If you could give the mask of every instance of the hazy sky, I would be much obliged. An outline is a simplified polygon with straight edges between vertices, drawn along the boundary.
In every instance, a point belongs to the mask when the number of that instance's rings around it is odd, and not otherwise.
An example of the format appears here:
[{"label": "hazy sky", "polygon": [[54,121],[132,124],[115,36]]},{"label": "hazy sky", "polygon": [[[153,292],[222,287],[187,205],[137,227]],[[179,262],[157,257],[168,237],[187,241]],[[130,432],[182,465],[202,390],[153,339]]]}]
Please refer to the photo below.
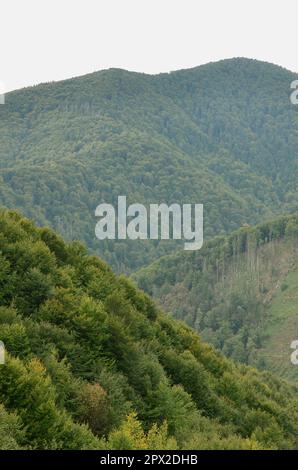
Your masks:
[{"label": "hazy sky", "polygon": [[81,0],[1,0],[0,7],[0,79],[7,91],[41,82],[64,79],[111,67],[116,67],[149,73],[163,72],[196,66],[208,62],[237,56],[255,58],[272,62],[298,72],[297,36],[298,26],[298,0]]}]

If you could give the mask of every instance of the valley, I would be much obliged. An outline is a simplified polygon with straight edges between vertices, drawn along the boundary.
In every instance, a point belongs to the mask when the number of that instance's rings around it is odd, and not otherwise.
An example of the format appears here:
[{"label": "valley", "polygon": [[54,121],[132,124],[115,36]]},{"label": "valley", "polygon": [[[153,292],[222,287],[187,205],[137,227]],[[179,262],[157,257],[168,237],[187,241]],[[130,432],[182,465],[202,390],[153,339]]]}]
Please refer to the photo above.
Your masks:
[{"label": "valley", "polygon": [[[130,449],[242,449],[297,449],[297,405],[298,367],[291,363],[291,343],[298,338],[298,195],[297,188],[298,108],[290,102],[290,86],[296,75],[283,68],[260,61],[239,58],[225,60],[186,70],[150,76],[114,68],[59,82],[43,84],[9,93],[0,109],[0,342],[4,358],[0,367],[0,449],[80,449],[107,450]],[[119,195],[127,195],[128,206],[137,202],[147,215],[156,205],[204,205],[204,243],[201,251],[184,250],[184,240],[153,239],[109,239],[100,231],[95,235],[97,205],[116,207]],[[120,219],[113,213],[114,230]]]},{"label": "valley", "polygon": [[298,382],[298,369],[291,364],[291,343],[297,336],[297,305],[298,286],[297,282],[298,260],[298,231],[297,216],[293,215],[254,227],[243,228],[231,235],[208,242],[199,253],[191,255],[179,253],[163,258],[133,275],[139,286],[156,299],[162,307],[176,318],[181,319],[200,332],[203,338],[235,360],[273,371],[282,377]]}]

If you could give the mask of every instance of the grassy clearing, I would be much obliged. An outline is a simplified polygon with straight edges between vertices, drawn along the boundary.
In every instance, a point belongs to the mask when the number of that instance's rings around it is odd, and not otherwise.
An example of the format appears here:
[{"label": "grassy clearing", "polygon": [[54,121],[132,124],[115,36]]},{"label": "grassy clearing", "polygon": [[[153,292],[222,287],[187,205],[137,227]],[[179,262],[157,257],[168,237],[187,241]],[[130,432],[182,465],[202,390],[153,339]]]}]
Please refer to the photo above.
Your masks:
[{"label": "grassy clearing", "polygon": [[298,266],[296,269],[290,272],[273,298],[269,310],[269,319],[265,332],[265,336],[264,347],[261,351],[260,356],[264,357],[266,364],[272,371],[289,380],[298,382],[298,367],[291,364],[290,360],[291,350],[290,345],[293,340],[298,338]]}]

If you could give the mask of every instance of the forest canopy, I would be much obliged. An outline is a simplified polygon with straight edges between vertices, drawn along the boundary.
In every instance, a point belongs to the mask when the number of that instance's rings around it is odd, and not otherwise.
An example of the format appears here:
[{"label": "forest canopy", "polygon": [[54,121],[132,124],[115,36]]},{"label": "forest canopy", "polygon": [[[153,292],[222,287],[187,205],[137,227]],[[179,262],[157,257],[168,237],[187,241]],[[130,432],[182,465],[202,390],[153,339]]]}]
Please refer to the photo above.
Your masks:
[{"label": "forest canopy", "polygon": [[118,272],[132,272],[150,263],[161,256],[183,248],[182,242],[134,241],[124,240],[98,242],[94,233],[96,222],[94,212],[99,203],[109,203],[115,206],[118,195],[127,195],[129,203],[137,202],[146,206],[151,203],[204,204],[205,224],[205,239],[230,232],[245,224],[252,224],[298,209],[297,188],[298,163],[297,158],[298,139],[297,128],[298,107],[290,103],[290,85],[296,74],[271,64],[245,59],[232,59],[209,64],[192,69],[154,76],[111,69],[56,83],[45,84],[7,94],[5,106],[0,106],[0,205],[18,209],[41,225],[49,225],[69,240],[83,240],[92,252],[100,255]]},{"label": "forest canopy", "polygon": [[0,368],[0,449],[285,449],[298,448],[298,429],[297,388],[267,372],[261,372],[244,365],[237,365],[200,339],[197,333],[184,324],[172,319],[161,311],[152,300],[124,276],[117,277],[106,264],[97,257],[88,255],[85,247],[77,242],[64,242],[62,238],[49,228],[39,228],[16,212],[1,208],[0,215],[0,337],[6,347],[6,362]]}]

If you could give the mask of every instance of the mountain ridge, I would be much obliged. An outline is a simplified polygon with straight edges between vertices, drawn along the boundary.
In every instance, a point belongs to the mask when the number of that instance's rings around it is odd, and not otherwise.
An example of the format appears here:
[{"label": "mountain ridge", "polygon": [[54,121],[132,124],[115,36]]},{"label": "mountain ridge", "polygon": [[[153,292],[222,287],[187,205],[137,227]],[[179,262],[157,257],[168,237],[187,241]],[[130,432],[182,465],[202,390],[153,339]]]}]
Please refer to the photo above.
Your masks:
[{"label": "mountain ridge", "polygon": [[297,210],[298,137],[297,132],[297,108],[290,103],[290,83],[296,75],[272,65],[251,60],[230,59],[188,70],[153,76],[120,71],[115,69],[8,94],[5,106],[0,107],[0,203],[7,207],[18,208],[42,225],[50,225],[68,239],[83,239],[92,251],[99,254],[119,272],[130,272],[136,270],[162,255],[179,249],[179,243],[154,243],[106,242],[99,244],[94,235],[94,210],[100,202],[115,203],[119,194],[126,194],[131,202],[148,203],[203,203],[205,207],[205,238],[233,230],[245,223],[253,224],[285,212]]},{"label": "mountain ridge", "polygon": [[140,72],[119,67],[108,67],[110,68],[96,70],[92,72],[88,72],[81,75],[76,75],[63,79],[46,81],[11,90],[6,93],[6,95],[19,92],[33,88],[59,84],[60,83],[65,83],[72,80],[88,78],[96,74],[104,73],[109,72],[120,72],[138,75],[143,76],[154,77],[167,76],[171,74],[187,72],[192,71],[206,67],[210,67],[217,64],[224,63],[222,62],[230,63],[234,61],[240,61],[250,63],[261,64],[278,68],[291,74],[298,75],[298,72],[294,72],[294,71],[278,64],[269,61],[265,61],[260,59],[251,58],[243,56],[232,57],[208,62],[198,65],[184,68],[180,69],[176,69],[166,72],[149,73],[145,72]]}]

